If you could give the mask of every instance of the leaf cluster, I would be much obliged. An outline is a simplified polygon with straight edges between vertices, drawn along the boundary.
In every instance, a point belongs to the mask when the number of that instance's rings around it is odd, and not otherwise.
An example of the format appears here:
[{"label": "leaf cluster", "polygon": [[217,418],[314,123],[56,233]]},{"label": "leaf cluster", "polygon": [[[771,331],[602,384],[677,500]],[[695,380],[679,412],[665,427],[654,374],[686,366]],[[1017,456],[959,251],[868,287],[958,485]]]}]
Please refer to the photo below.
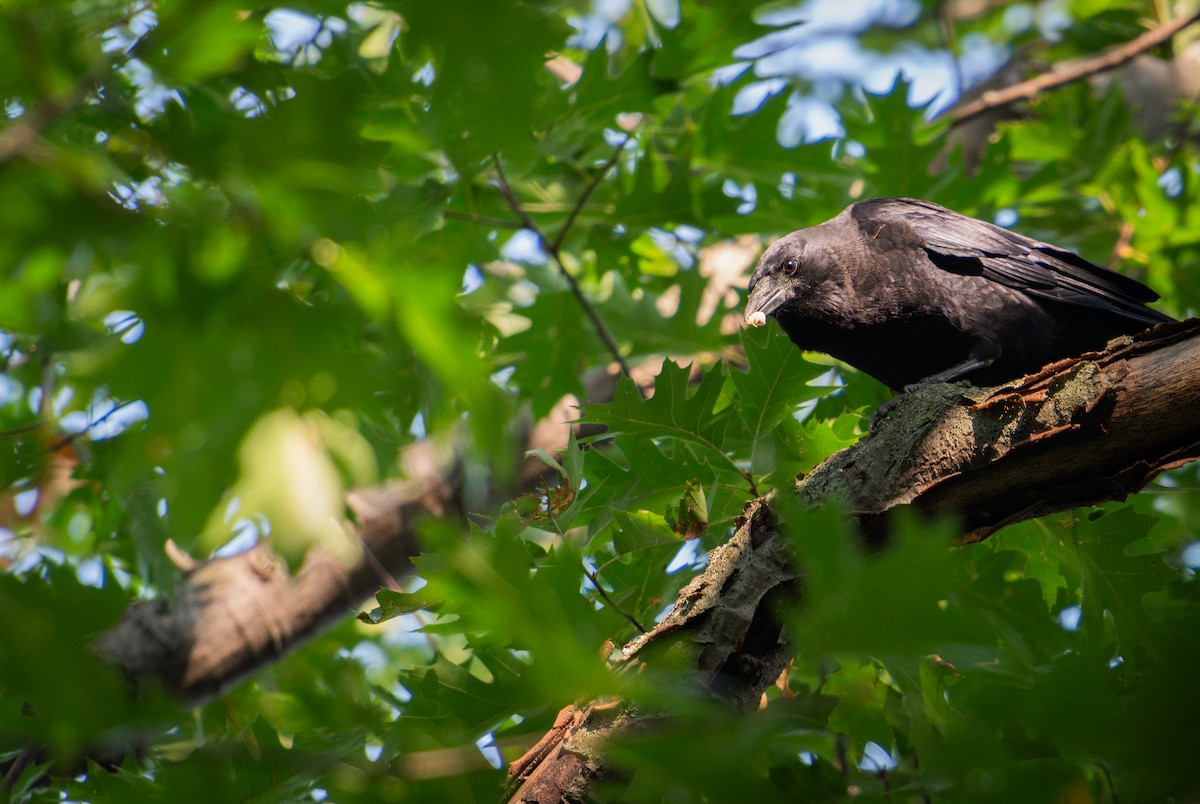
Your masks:
[{"label": "leaf cluster", "polygon": [[[0,4],[0,571],[0,768],[12,769],[13,800],[492,800],[509,763],[546,732],[560,706],[588,697],[617,694],[672,714],[661,728],[618,740],[610,755],[637,783],[597,791],[620,800],[776,799],[1137,800],[1196,794],[1190,756],[1197,618],[1195,470],[1182,468],[1130,503],[1018,525],[973,548],[949,547],[953,523],[905,522],[891,551],[864,555],[835,513],[781,512],[805,573],[805,600],[783,613],[797,651],[760,713],[735,716],[697,692],[677,655],[637,679],[607,671],[610,653],[663,615],[750,498],[779,487],[857,437],[885,391],[852,369],[797,351],[775,327],[738,333],[742,271],[718,271],[713,247],[818,223],[861,196],[914,195],[1017,228],[1147,280],[1179,316],[1200,304],[1195,108],[1181,107],[1167,134],[1148,134],[1118,88],[1063,87],[973,143],[911,99],[921,75],[900,76],[882,93],[777,65],[811,31],[777,3],[300,2],[248,10],[245,3],[15,2]],[[468,463],[481,478],[513,471],[512,422],[544,416],[569,396],[598,433],[543,459],[551,478],[538,491],[473,514],[470,531],[428,521],[415,578],[209,705],[183,712],[154,689],[131,692],[86,647],[136,597],[167,605],[179,576],[163,552],[167,538],[202,557],[267,537],[297,564],[311,546],[344,547],[345,531],[326,528],[343,487],[397,478],[402,447],[455,429],[469,432]],[[814,39],[861,45],[873,70],[890,57],[965,55],[971,42],[1058,59],[1083,55],[1135,35],[1150,7],[1133,0],[1072,0],[1064,27],[1000,7],[947,28],[933,4]],[[797,110],[815,97],[829,102],[843,133],[823,142],[788,141]],[[620,378],[609,402],[586,403],[618,358],[654,379]],[[607,325],[617,354],[592,324],[589,309]]]}]

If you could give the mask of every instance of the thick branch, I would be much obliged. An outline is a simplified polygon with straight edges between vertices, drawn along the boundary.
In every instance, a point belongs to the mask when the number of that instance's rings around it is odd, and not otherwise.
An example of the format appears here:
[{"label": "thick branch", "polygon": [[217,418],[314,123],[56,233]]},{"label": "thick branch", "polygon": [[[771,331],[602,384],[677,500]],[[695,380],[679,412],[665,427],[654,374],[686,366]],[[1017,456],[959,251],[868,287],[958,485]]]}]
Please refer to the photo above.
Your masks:
[{"label": "thick branch", "polygon": [[[812,506],[838,501],[856,512],[869,538],[881,539],[889,509],[912,504],[929,513],[955,513],[965,518],[964,541],[978,541],[1011,522],[1076,506],[1126,497],[1160,472],[1200,457],[1200,320],[1161,326],[1100,353],[1059,362],[1013,386],[982,390],[943,385],[926,388],[907,397],[884,424],[854,446],[834,455],[796,484],[798,496]],[[627,645],[618,666],[642,662],[649,646],[685,639],[695,648],[697,680],[740,712],[753,709],[793,652],[771,610],[781,595],[796,596],[798,579],[785,538],[779,533],[765,499],[750,502],[733,538],[710,554],[708,568],[681,592],[674,609],[658,627]],[[604,717],[597,717],[593,706],[569,706],[536,749],[511,768],[513,802],[583,801],[589,780],[604,777],[606,769],[594,746],[617,729],[637,728],[639,715],[633,708],[616,718],[608,701]],[[573,746],[593,747],[586,754]]]},{"label": "thick branch", "polygon": [[391,577],[410,574],[411,560],[420,550],[417,527],[422,518],[462,516],[462,490],[453,456],[442,455],[433,442],[422,442],[404,456],[410,480],[381,487],[350,492],[346,501],[355,521],[345,525],[358,533],[363,549],[362,559],[349,567],[328,552],[312,552],[293,578],[286,565],[264,542],[244,553],[199,564],[171,600],[134,604],[117,624],[98,638],[94,646],[99,654],[126,672],[136,682],[160,682],[188,704],[205,702],[342,619]]},{"label": "thick branch", "polygon": [[830,458],[797,487],[803,498],[814,503],[837,498],[858,514],[868,533],[878,532],[887,510],[910,503],[930,513],[950,513],[963,518],[965,541],[978,541],[1013,522],[1074,507],[1125,498],[1161,472],[1200,457],[1200,321],[1159,326],[1139,336],[1114,343],[1107,351],[1055,363],[1020,383],[986,390],[970,389],[965,395],[951,386],[934,386],[915,395],[871,437]]},{"label": "thick branch", "polygon": [[[466,528],[466,504],[460,474],[462,455],[452,446],[429,438],[406,449],[400,461],[407,480],[347,493],[346,505],[353,517],[343,525],[357,534],[363,548],[361,559],[348,566],[330,553],[312,552],[294,577],[266,542],[240,555],[200,563],[177,551],[171,558],[188,576],[171,599],[132,605],[116,625],[96,640],[95,649],[137,683],[160,683],[188,704],[207,701],[349,615],[376,591],[412,573],[411,558],[420,552],[419,523],[426,518],[455,518]],[[540,489],[551,470],[540,459],[520,457],[531,449],[553,454],[565,451],[572,429],[581,434],[575,397],[565,397],[548,416],[531,427],[523,443],[514,445],[513,465],[521,465],[511,485],[483,490],[493,500]],[[612,398],[617,375],[605,373],[589,378],[588,395],[594,402]],[[651,371],[636,366],[633,379],[643,385],[652,385]]]},{"label": "thick branch", "polygon": [[[1018,385],[985,391],[938,385],[912,394],[875,433],[828,460],[798,484],[797,492],[811,504],[838,498],[857,512],[868,533],[881,534],[888,509],[911,504],[929,512],[958,511],[966,518],[966,539],[980,539],[1014,520],[1128,495],[1159,472],[1200,456],[1200,321],[1162,326],[1083,359],[1063,361]],[[342,618],[385,581],[379,570],[402,575],[419,546],[415,526],[425,516],[462,517],[464,509],[455,458],[425,441],[406,454],[407,482],[352,493],[348,499],[359,534],[374,560],[343,568],[331,556],[313,555],[294,579],[264,546],[234,558],[208,562],[191,572],[173,603],[138,604],[97,643],[101,653],[138,679],[158,679],[189,702],[204,701]],[[627,646],[620,664],[630,666],[650,660],[645,649],[671,639],[695,644],[698,681],[742,711],[752,709],[792,652],[770,613],[772,599],[795,593],[796,577],[785,542],[776,532],[768,505],[759,499],[749,506],[734,538],[711,555],[708,568],[683,591],[673,612],[649,633]],[[602,735],[635,723],[607,702],[578,708],[540,745],[540,753],[520,766],[518,799],[548,800],[549,791],[602,774],[602,766],[569,749],[574,735]],[[570,428],[560,419],[533,427],[531,442],[550,452],[563,446]],[[522,482],[536,483],[540,468],[529,463]]]}]

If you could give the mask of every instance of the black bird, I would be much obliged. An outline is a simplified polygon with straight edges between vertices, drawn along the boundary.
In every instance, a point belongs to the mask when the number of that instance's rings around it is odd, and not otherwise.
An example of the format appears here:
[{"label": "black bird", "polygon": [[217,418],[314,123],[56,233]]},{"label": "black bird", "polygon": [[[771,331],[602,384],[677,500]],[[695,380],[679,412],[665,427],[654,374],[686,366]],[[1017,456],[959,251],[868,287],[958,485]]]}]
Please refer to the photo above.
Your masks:
[{"label": "black bird", "polygon": [[878,198],[856,202],[830,221],[786,235],[768,247],[750,280],[746,322],[762,326],[773,315],[797,347],[830,354],[900,391],[931,382],[966,380],[978,385],[993,385],[1021,377],[1052,361],[1103,347],[1111,337],[1139,331],[1172,318],[1145,306],[1159,296],[1137,281],[1097,266],[1071,252],[918,199]]}]

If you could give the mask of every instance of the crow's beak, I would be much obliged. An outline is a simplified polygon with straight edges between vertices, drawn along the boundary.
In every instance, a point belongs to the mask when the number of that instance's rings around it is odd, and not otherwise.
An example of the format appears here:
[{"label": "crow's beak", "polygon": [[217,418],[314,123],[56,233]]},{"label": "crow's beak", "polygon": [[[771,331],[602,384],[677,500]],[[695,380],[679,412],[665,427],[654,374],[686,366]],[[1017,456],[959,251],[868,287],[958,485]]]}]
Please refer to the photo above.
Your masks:
[{"label": "crow's beak", "polygon": [[766,324],[767,317],[780,307],[785,299],[784,290],[765,277],[761,277],[751,284],[751,288],[745,311],[745,319],[748,324],[754,326],[761,326]]}]

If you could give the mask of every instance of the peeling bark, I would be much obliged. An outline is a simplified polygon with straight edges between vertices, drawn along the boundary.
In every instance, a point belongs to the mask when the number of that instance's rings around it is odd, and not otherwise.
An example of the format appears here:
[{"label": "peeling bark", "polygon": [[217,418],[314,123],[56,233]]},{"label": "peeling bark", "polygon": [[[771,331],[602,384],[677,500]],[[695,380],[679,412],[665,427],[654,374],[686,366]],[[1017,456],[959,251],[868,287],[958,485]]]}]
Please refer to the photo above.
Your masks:
[{"label": "peeling bark", "polygon": [[979,541],[1010,523],[1070,508],[1125,498],[1162,472],[1200,456],[1200,324],[1194,321],[1161,325],[1135,337],[1117,340],[1106,351],[1057,362],[1017,383],[984,390],[942,385],[921,389],[870,437],[829,459],[798,484],[798,492],[809,504],[836,498],[859,516],[865,532],[876,537],[885,526],[882,515],[897,505],[911,504],[926,512],[954,514],[964,519],[964,541]]},{"label": "peeling bark", "polygon": [[[1057,363],[1015,385],[983,390],[958,386],[930,386],[908,396],[876,431],[830,459],[796,483],[798,498],[812,506],[836,499],[855,513],[868,540],[885,538],[888,510],[908,504],[928,513],[954,512],[964,518],[963,541],[978,541],[1013,521],[1129,495],[1162,471],[1200,457],[1200,321],[1166,325],[1114,343],[1107,351]],[[424,441],[405,454],[408,481],[349,494],[347,502],[364,549],[364,560],[345,568],[323,553],[311,556],[294,578],[264,545],[240,556],[203,563],[190,572],[173,602],[137,604],[96,643],[98,651],[136,680],[162,682],[189,704],[207,700],[342,618],[390,578],[405,574],[420,547],[416,527],[422,517],[466,517],[458,457]],[[797,573],[766,498],[750,502],[731,541],[711,552],[708,568],[682,591],[674,611],[651,632],[628,644],[614,664],[619,668],[654,662],[657,651],[680,645],[694,656],[697,683],[738,711],[752,712],[793,652],[772,613],[772,601],[799,593]],[[551,731],[512,769],[510,795],[517,801],[583,800],[591,783],[607,774],[598,746],[615,732],[644,726],[660,715],[639,712],[613,700],[565,708]],[[565,405],[557,420],[532,427],[531,444],[550,452],[564,447],[571,428]],[[546,467],[530,462],[516,475],[525,489],[536,484]]]},{"label": "peeling bark", "polygon": [[[351,614],[380,588],[394,585],[413,571],[411,559],[420,553],[419,525],[425,518],[456,519],[466,530],[468,510],[484,509],[514,494],[537,492],[551,471],[540,459],[521,459],[529,449],[554,454],[566,450],[571,433],[595,432],[595,425],[578,424],[578,400],[566,396],[547,417],[513,440],[511,482],[494,480],[490,488],[468,490],[463,480],[463,455],[456,445],[430,438],[408,447],[399,462],[407,479],[346,494],[348,517],[343,526],[356,535],[363,549],[360,558],[349,566],[327,551],[312,550],[294,577],[266,542],[235,556],[198,563],[169,543],[166,551],[186,576],[171,599],[132,604],[117,624],[97,638],[93,648],[137,684],[160,684],[186,704],[203,704]],[[587,378],[588,398],[598,401],[612,398],[616,385],[615,371]],[[643,389],[651,388],[661,363],[634,367],[634,379]]]},{"label": "peeling bark", "polygon": [[[1056,363],[1017,383],[985,390],[948,385],[927,386],[908,396],[875,432],[827,460],[795,485],[800,500],[814,506],[837,502],[855,512],[868,543],[885,539],[888,511],[907,504],[929,514],[956,514],[963,518],[963,542],[980,541],[1009,523],[1078,506],[1126,497],[1159,473],[1200,457],[1200,320],[1159,326],[1139,336],[1115,341],[1106,351]],[[738,711],[751,711],[782,671],[793,651],[771,612],[778,594],[798,595],[800,579],[765,498],[749,502],[732,540],[712,551],[705,571],[681,591],[673,611],[657,628],[626,645],[617,666],[642,660],[650,648],[685,642],[696,647],[695,675],[706,688]],[[613,735],[612,721],[594,729],[586,717],[551,732],[510,770],[511,802],[575,801],[586,780],[568,748],[574,743]],[[637,728],[640,714],[630,707],[619,722],[623,729]],[[603,774],[604,769],[589,765],[586,773]]]},{"label": "peeling bark", "polygon": [[430,442],[405,457],[412,472],[408,481],[349,493],[346,500],[354,520],[345,525],[359,536],[363,559],[347,567],[330,552],[312,551],[294,577],[266,542],[238,555],[200,563],[186,578],[171,601],[160,600],[132,605],[120,621],[93,644],[100,656],[123,670],[136,684],[160,683],[187,704],[205,702],[347,616],[375,590],[412,571],[411,558],[420,552],[417,526],[424,517],[462,515],[462,491],[452,458],[439,458]]}]

